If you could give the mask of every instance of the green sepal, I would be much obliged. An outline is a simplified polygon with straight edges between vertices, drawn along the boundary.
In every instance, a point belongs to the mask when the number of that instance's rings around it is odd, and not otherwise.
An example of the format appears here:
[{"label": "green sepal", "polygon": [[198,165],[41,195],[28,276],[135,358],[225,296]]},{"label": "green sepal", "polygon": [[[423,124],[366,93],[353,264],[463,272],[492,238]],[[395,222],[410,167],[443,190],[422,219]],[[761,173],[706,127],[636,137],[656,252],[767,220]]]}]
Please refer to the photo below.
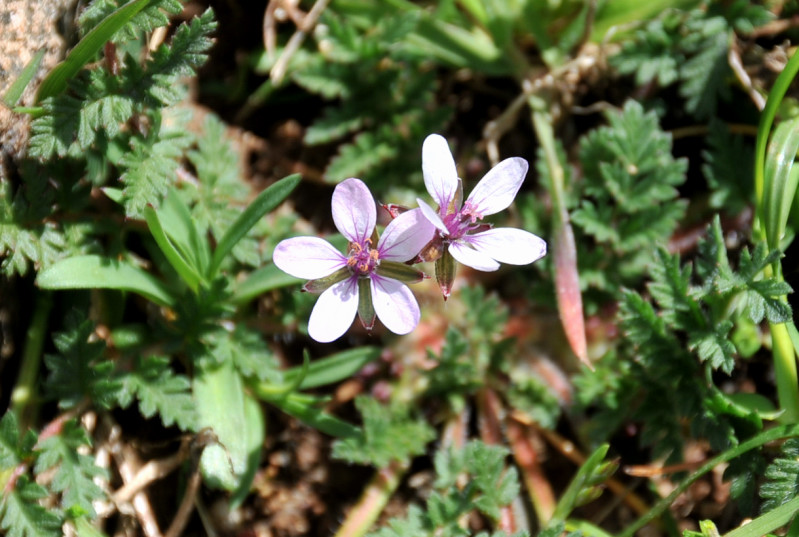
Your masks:
[{"label": "green sepal", "polygon": [[351,269],[345,266],[328,276],[321,278],[308,281],[302,288],[302,291],[314,293],[322,293],[333,285],[346,279],[352,275]]},{"label": "green sepal", "polygon": [[358,279],[359,296],[358,313],[361,323],[367,331],[371,331],[374,325],[376,315],[372,301],[370,279],[365,277]]},{"label": "green sepal", "polygon": [[435,262],[435,272],[436,278],[442,292],[445,301],[449,298],[454,280],[456,268],[454,259],[446,248],[442,253],[441,257]]},{"label": "green sepal", "polygon": [[377,274],[383,277],[389,278],[400,281],[404,283],[418,283],[427,277],[425,273],[410,266],[405,264],[391,261],[381,261],[376,270]]}]

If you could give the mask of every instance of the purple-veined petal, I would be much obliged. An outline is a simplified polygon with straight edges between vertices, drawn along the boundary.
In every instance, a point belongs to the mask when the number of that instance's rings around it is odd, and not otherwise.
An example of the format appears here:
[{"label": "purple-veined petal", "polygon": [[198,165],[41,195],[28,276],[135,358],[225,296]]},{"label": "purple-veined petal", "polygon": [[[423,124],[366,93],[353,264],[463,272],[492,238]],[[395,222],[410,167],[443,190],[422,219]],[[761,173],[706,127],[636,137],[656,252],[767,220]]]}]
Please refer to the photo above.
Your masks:
[{"label": "purple-veined petal", "polygon": [[309,279],[318,279],[329,275],[346,265],[346,257],[325,240],[317,237],[297,237],[281,241],[276,247],[273,254],[273,260],[276,266],[285,272],[298,278]]},{"label": "purple-veined petal", "polygon": [[332,215],[337,229],[350,241],[363,245],[366,239],[371,236],[376,224],[376,205],[369,188],[360,180],[353,177],[342,182],[335,188],[332,198]]},{"label": "purple-veined petal", "polygon": [[528,171],[528,164],[525,159],[518,157],[512,157],[502,161],[490,170],[478,183],[468,197],[466,203],[482,216],[494,214],[508,208],[513,201]]},{"label": "purple-veined petal", "polygon": [[480,271],[490,272],[495,271],[500,267],[499,263],[484,253],[476,250],[464,242],[458,241],[450,244],[448,251],[460,263]]},{"label": "purple-veined petal", "polygon": [[469,242],[476,250],[485,254],[499,262],[517,265],[523,265],[531,263],[543,257],[546,253],[547,246],[545,241],[536,235],[523,230],[512,228],[495,228],[484,232],[462,237],[465,241]]},{"label": "purple-veined petal", "polygon": [[392,332],[401,335],[411,332],[418,324],[420,317],[420,311],[417,301],[408,287],[399,281],[388,278],[372,275],[371,279],[372,299],[377,316],[384,325]]},{"label": "purple-veined petal", "polygon": [[428,221],[445,234],[448,235],[449,231],[441,218],[434,209],[421,199],[417,198],[417,202],[420,210],[423,215]]},{"label": "purple-veined petal", "polygon": [[429,193],[439,206],[439,211],[444,215],[458,188],[458,176],[455,163],[446,139],[437,134],[431,134],[424,140],[422,151],[422,166],[425,185]]},{"label": "purple-veined petal", "polygon": [[378,243],[379,258],[399,262],[404,262],[413,258],[434,238],[437,229],[422,213],[420,209],[414,209],[401,214],[391,221],[385,229]]},{"label": "purple-veined petal", "polygon": [[358,294],[357,277],[351,277],[332,286],[320,295],[311,313],[308,324],[309,335],[315,340],[322,343],[334,341],[343,335],[351,325],[358,309]]}]

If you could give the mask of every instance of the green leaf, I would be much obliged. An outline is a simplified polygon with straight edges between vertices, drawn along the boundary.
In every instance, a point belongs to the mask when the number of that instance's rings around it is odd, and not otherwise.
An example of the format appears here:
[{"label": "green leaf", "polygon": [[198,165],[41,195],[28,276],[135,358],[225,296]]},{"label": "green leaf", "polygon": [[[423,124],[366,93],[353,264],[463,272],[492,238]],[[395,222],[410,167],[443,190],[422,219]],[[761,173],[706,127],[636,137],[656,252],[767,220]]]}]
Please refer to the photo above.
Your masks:
[{"label": "green leaf", "polygon": [[320,407],[325,401],[323,399],[294,392],[276,395],[255,389],[255,393],[259,397],[306,424],[326,434],[339,438],[345,438],[360,435],[360,429],[323,411]]},{"label": "green leaf", "polygon": [[701,119],[706,119],[714,116],[716,112],[718,97],[729,97],[730,91],[727,85],[727,78],[730,71],[727,55],[732,34],[725,20],[721,17],[712,17],[688,22],[686,30],[688,36],[684,40],[687,49],[695,54],[681,66],[680,73],[681,82],[679,92],[686,100],[685,109]]},{"label": "green leaf", "polygon": [[139,408],[143,416],[150,418],[157,414],[165,426],[176,424],[184,431],[193,431],[197,429],[197,407],[190,391],[191,384],[185,376],[174,373],[170,367],[168,358],[156,356],[151,356],[144,358],[138,358],[134,369],[123,377],[124,390],[120,396],[120,404],[123,408],[129,406],[135,396],[139,402]]},{"label": "green leaf", "polygon": [[582,465],[559,500],[552,516],[553,520],[566,520],[573,510],[586,502],[585,499],[592,499],[597,492],[601,493],[600,487],[616,469],[616,463],[603,462],[610,446],[605,444],[595,450]]},{"label": "green leaf", "polygon": [[94,255],[87,255],[68,258],[63,260],[40,272],[36,280],[36,284],[43,289],[63,290],[68,289],[89,289],[106,288],[134,292],[162,306],[174,306],[175,299],[161,282],[143,270],[127,262],[102,257]]},{"label": "green leaf", "polygon": [[335,383],[353,376],[367,364],[378,358],[382,352],[376,347],[361,347],[340,352],[328,357],[311,362],[307,368],[301,367],[292,368],[284,373],[284,380],[289,383],[298,377],[303,376],[299,389],[310,389]]},{"label": "green leaf", "polygon": [[[112,42],[119,44],[140,39],[144,35],[152,32],[155,28],[169,25],[169,15],[179,15],[184,8],[179,0],[152,0],[149,4],[132,18],[121,30],[114,34]],[[81,32],[85,34],[93,29],[118,8],[120,3],[124,3],[124,0],[93,0],[80,13],[78,20]]]},{"label": "green leaf", "polygon": [[144,80],[138,82],[137,87],[145,90],[152,99],[164,106],[170,106],[176,104],[182,97],[179,81],[180,77],[193,76],[197,68],[204,64],[207,58],[207,52],[213,44],[210,35],[217,27],[212,9],[208,8],[200,16],[193,18],[190,22],[179,25],[169,45],[163,45],[154,51],[151,58],[145,66]]},{"label": "green leaf", "polygon": [[235,284],[231,300],[236,304],[243,304],[251,300],[256,297],[269,291],[302,283],[302,280],[289,275],[281,270],[275,264],[268,264],[249,274],[245,280]]},{"label": "green leaf", "polygon": [[10,469],[19,464],[21,459],[19,447],[19,427],[17,419],[13,412],[7,411],[0,421],[0,470]]},{"label": "green leaf", "polygon": [[107,17],[82,39],[70,52],[64,61],[54,68],[44,80],[39,88],[36,99],[37,103],[47,98],[61,93],[67,86],[69,80],[73,79],[86,64],[94,59],[99,52],[115,33],[128,23],[135,15],[146,7],[152,0],[132,0]]},{"label": "green leaf", "polygon": [[727,319],[718,323],[710,329],[697,331],[692,333],[688,346],[689,350],[696,350],[700,360],[709,362],[712,368],[717,369],[721,368],[726,374],[731,374],[735,364],[735,358],[737,353],[735,347],[729,338],[729,333],[733,326],[732,322]]},{"label": "green leaf", "polygon": [[200,274],[204,274],[210,262],[210,250],[205,233],[207,228],[199,226],[193,219],[192,213],[184,200],[180,197],[175,189],[171,189],[156,212],[166,234],[185,260]]},{"label": "green leaf", "polygon": [[710,206],[717,210],[724,210],[731,214],[738,214],[750,205],[753,197],[753,187],[751,173],[754,161],[752,147],[747,144],[743,136],[731,134],[722,121],[718,120],[711,120],[707,141],[708,148],[702,151],[702,156],[705,162],[701,167],[711,193],[710,198]]},{"label": "green leaf", "polygon": [[207,286],[202,275],[198,273],[197,268],[188,262],[184,256],[178,251],[167,236],[162,225],[157,212],[151,206],[147,206],[144,210],[145,219],[152,235],[161,250],[164,254],[167,260],[186,284],[196,293],[200,285]]},{"label": "green leaf", "polygon": [[[163,197],[167,194],[169,186],[173,184],[179,160],[191,142],[191,136],[182,131],[180,124],[174,124],[167,127],[163,125],[150,131],[147,138],[133,137],[130,141],[131,150],[124,154],[119,164],[124,171],[120,179],[125,184],[123,200],[127,217],[140,217],[147,205],[159,206]],[[174,122],[178,122],[178,118],[170,118]]]},{"label": "green leaf", "polygon": [[391,461],[405,462],[412,456],[424,453],[425,447],[435,436],[433,430],[424,422],[410,418],[407,410],[398,406],[387,406],[370,397],[359,396],[354,403],[363,417],[363,428],[361,433],[355,436],[338,440],[333,444],[333,457],[353,463],[371,464],[379,468],[387,467]]},{"label": "green leaf", "polygon": [[768,157],[765,164],[765,170],[762,213],[766,237],[770,249],[779,249],[784,235],[789,214],[796,192],[799,174],[791,172],[799,146],[799,117],[784,121],[777,126],[768,147]]},{"label": "green leaf", "polygon": [[301,179],[300,174],[294,174],[280,180],[266,189],[248,206],[220,240],[212,258],[208,273],[210,279],[215,276],[225,258],[233,248],[249,231],[260,219],[279,205],[294,189],[299,183]]},{"label": "green leaf", "polygon": [[211,486],[231,490],[249,487],[249,483],[242,483],[242,476],[248,475],[251,482],[252,472],[249,463],[252,452],[259,454],[264,432],[263,419],[256,403],[245,393],[241,377],[228,360],[218,366],[206,367],[194,378],[193,391],[199,415],[199,427],[212,429],[219,441],[219,445],[207,447],[203,452],[200,464],[205,481]]},{"label": "green leaf", "polygon": [[4,104],[9,107],[13,107],[17,105],[22,96],[24,91],[36,74],[46,51],[45,49],[39,49],[19,74],[15,81],[11,85],[1,99]]},{"label": "green leaf", "polygon": [[62,508],[67,509],[80,508],[92,518],[96,516],[91,503],[105,496],[101,488],[93,481],[95,477],[103,476],[107,478],[107,471],[95,465],[93,457],[79,452],[82,447],[91,445],[88,433],[73,420],[65,422],[59,434],[50,436],[39,443],[39,455],[34,469],[37,474],[55,468],[51,489],[62,494]]},{"label": "green leaf", "polygon": [[122,384],[116,373],[114,363],[110,360],[104,359],[105,341],[93,338],[95,328],[93,323],[72,311],[65,321],[65,331],[54,334],[53,341],[60,355],[45,355],[44,359],[50,373],[46,383],[46,393],[58,401],[59,406],[66,409],[75,408],[87,398],[102,408],[108,409],[116,404]]},{"label": "green leaf", "polygon": [[0,529],[5,530],[8,537],[58,537],[62,536],[61,527],[63,522],[62,517],[56,510],[44,508],[39,502],[48,495],[44,487],[30,481],[27,476],[23,475],[18,478],[14,487],[9,492],[5,493],[0,504]]},{"label": "green leaf", "polygon": [[472,482],[481,493],[473,499],[477,509],[489,517],[495,522],[499,521],[501,508],[510,505],[518,495],[520,488],[516,471],[506,467],[507,450],[499,446],[492,446],[479,442],[472,442],[466,446],[465,460],[467,469],[473,477]]},{"label": "green leaf", "polygon": [[232,492],[230,504],[232,510],[242,504],[249,494],[256,474],[260,466],[261,458],[261,452],[266,432],[265,416],[260,404],[249,394],[245,394],[244,407],[246,430],[243,441],[247,455],[245,470],[239,477],[239,486]]},{"label": "green leaf", "polygon": [[760,487],[760,496],[765,500],[760,511],[766,513],[787,502],[799,495],[799,439],[791,438],[782,445],[780,456],[773,461],[766,469],[765,474],[766,482]]}]

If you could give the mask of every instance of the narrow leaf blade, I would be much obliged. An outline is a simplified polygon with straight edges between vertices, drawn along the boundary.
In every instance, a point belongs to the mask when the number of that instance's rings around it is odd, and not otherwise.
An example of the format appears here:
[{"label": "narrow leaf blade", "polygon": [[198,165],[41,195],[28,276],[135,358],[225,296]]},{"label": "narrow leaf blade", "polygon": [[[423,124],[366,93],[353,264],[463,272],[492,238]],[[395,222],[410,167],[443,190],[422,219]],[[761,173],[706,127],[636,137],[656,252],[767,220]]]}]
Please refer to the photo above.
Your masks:
[{"label": "narrow leaf blade", "polygon": [[127,262],[94,255],[88,255],[68,258],[58,262],[41,272],[36,280],[37,285],[44,289],[62,290],[69,289],[91,289],[102,288],[123,290],[137,293],[157,304],[170,307],[174,305],[175,299],[161,282],[143,270]]},{"label": "narrow leaf blade", "polygon": [[138,13],[148,5],[152,0],[131,0],[104,19],[75,46],[63,62],[56,66],[47,76],[39,88],[36,99],[37,103],[47,98],[61,93],[66,87],[68,83],[104,46],[106,42]]},{"label": "narrow leaf blade", "polygon": [[225,258],[233,248],[249,231],[260,219],[280,204],[294,189],[299,183],[301,179],[300,174],[293,174],[282,179],[263,191],[242,213],[221,239],[213,255],[211,266],[208,273],[212,278],[216,273]]},{"label": "narrow leaf blade", "polygon": [[14,107],[20,100],[24,91],[36,74],[44,56],[45,49],[40,49],[22,70],[17,78],[8,89],[2,98],[2,102],[9,107]]}]

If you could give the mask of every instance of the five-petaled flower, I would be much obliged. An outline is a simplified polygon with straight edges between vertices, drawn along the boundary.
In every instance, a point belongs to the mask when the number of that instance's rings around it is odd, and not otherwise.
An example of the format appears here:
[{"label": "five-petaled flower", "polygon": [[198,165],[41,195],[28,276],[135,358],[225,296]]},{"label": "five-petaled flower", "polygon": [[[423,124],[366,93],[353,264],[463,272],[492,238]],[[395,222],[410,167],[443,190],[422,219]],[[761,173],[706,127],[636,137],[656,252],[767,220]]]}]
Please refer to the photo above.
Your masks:
[{"label": "five-petaled flower", "polygon": [[482,222],[483,217],[505,210],[513,201],[528,171],[528,161],[518,157],[505,159],[490,170],[478,183],[464,203],[462,183],[458,176],[454,160],[445,139],[440,135],[432,134],[425,139],[422,152],[423,174],[426,187],[429,193],[438,204],[437,212],[422,200],[416,199],[424,215],[437,229],[436,237],[427,246],[421,256],[425,260],[436,260],[436,275],[445,299],[449,296],[454,276],[454,265],[452,258],[463,264],[481,271],[496,271],[502,263],[522,265],[534,262],[546,254],[546,242],[539,237],[524,230],[512,228],[494,228],[490,225]]},{"label": "five-petaled flower", "polygon": [[364,326],[369,330],[374,326],[375,314],[387,328],[396,334],[407,334],[415,328],[420,318],[419,306],[410,290],[405,284],[421,281],[425,274],[403,263],[416,257],[434,232],[434,228],[418,209],[405,212],[390,222],[378,241],[376,230],[376,205],[368,188],[360,179],[350,178],[337,185],[332,198],[332,214],[336,227],[349,242],[347,254],[342,254],[326,241],[317,237],[298,237],[281,241],[274,250],[273,261],[280,269],[298,278],[310,279],[303,289],[321,294],[312,311],[308,326],[309,336],[320,342],[330,342],[342,336],[350,326],[357,311]]}]

